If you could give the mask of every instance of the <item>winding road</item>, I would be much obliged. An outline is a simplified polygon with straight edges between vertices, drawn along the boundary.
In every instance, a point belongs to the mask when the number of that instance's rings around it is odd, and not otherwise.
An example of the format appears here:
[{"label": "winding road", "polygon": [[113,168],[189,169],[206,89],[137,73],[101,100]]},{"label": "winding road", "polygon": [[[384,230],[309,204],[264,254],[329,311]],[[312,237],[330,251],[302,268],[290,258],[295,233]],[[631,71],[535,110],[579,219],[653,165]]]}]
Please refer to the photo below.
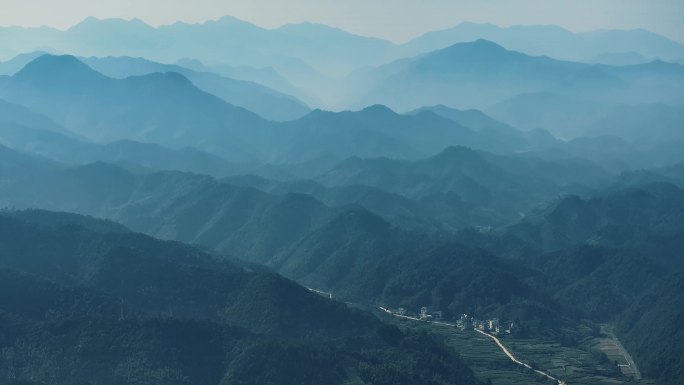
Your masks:
[{"label": "winding road", "polygon": [[[498,346],[511,361],[526,368],[530,369],[539,374],[551,380],[556,381],[560,385],[567,385],[565,381],[558,379],[543,371],[536,369],[525,363],[517,359],[501,342],[496,336],[490,334],[480,330],[475,329],[473,330],[492,339],[493,339]],[[444,322],[423,320],[419,318],[397,314],[386,308],[380,306],[379,308],[384,312],[399,318],[402,318],[417,321],[447,326],[454,326],[456,325]]]},{"label": "winding road", "polygon": [[535,369],[528,364],[522,362],[515,358],[512,354],[500,341],[496,336],[487,333],[477,329],[473,329],[477,332],[484,335],[489,337],[495,341],[495,342],[501,349],[509,358],[509,359],[515,363],[523,366],[534,371],[535,372],[552,380],[558,382],[559,385],[567,385],[564,381],[558,379],[545,372]]}]

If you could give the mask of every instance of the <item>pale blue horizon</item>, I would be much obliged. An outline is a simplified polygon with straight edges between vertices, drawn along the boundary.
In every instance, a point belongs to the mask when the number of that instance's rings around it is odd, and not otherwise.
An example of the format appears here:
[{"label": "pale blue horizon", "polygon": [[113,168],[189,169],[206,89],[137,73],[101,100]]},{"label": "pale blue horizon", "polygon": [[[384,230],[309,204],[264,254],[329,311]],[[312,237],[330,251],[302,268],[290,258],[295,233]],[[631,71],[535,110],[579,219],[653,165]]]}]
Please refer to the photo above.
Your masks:
[{"label": "pale blue horizon", "polygon": [[677,0],[537,0],[335,0],[290,0],[286,3],[281,0],[179,0],[62,0],[58,2],[50,0],[0,0],[0,25],[29,27],[44,26],[65,29],[78,23],[87,17],[132,19],[137,18],[153,26],[165,25],[180,21],[193,23],[217,19],[227,14],[265,28],[275,28],[285,24],[307,22],[326,24],[355,34],[378,37],[396,42],[403,42],[427,32],[453,27],[462,22],[490,23],[503,27],[514,25],[557,25],[574,32],[585,32],[600,29],[644,29],[660,34],[684,44],[684,2]]}]

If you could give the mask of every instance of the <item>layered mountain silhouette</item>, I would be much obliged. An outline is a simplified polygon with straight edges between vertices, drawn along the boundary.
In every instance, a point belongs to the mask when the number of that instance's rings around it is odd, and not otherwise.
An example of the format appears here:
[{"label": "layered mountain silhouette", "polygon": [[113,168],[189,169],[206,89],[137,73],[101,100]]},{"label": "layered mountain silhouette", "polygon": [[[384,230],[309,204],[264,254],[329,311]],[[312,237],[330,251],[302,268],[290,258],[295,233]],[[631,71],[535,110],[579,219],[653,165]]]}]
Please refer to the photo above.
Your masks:
[{"label": "layered mountain silhouette", "polygon": [[[536,146],[511,127],[510,134],[515,140],[499,137],[481,127],[471,128],[429,111],[408,115],[400,115],[383,106],[372,106],[359,111],[335,113],[317,110],[297,120],[283,123],[268,121],[249,111],[231,104],[196,87],[190,80],[175,72],[159,73],[116,79],[105,76],[71,56],[46,56],[34,60],[0,86],[0,97],[49,117],[72,133],[87,139],[100,142],[127,140],[153,143],[172,148],[191,146],[229,160],[276,163],[304,163],[325,158],[341,160],[351,156],[385,156],[395,158],[415,158],[439,152],[449,145],[465,145],[496,152],[510,152]],[[465,123],[477,125],[473,120]]]},{"label": "layered mountain silhouette", "polygon": [[202,90],[219,97],[229,103],[252,111],[267,119],[281,121],[299,118],[308,113],[309,109],[306,105],[292,96],[283,94],[256,83],[232,79],[208,72],[199,72],[176,65],[167,65],[150,61],[142,58],[121,57],[93,58],[80,59],[96,71],[113,78],[124,78],[132,76],[142,76],[154,73],[165,73],[172,72],[181,74]]},{"label": "layered mountain silhouette", "polygon": [[[139,20],[103,19],[89,18],[65,31],[47,28],[25,28],[5,27],[2,32],[16,38],[7,42],[5,51],[28,52],[47,47],[86,56],[144,56],[165,62],[173,62],[188,57],[210,62],[219,62],[236,65],[271,66],[282,58],[301,58],[318,68],[330,72],[380,64],[382,60],[411,56],[444,48],[454,44],[483,38],[528,54],[550,56],[568,60],[587,61],[603,54],[636,52],[650,59],[680,60],[684,55],[684,46],[660,35],[643,30],[602,30],[576,34],[557,26],[515,26],[503,28],[494,25],[465,22],[446,30],[430,32],[401,45],[396,45],[380,39],[363,37],[323,25],[307,23],[285,25],[276,29],[268,30],[229,16],[199,24],[178,23],[154,28]],[[219,49],[210,49],[217,44]],[[240,42],[249,41],[249,45]]]},{"label": "layered mountain silhouette", "polygon": [[[684,47],[679,43],[660,35],[644,30],[601,30],[583,33],[573,33],[563,28],[553,25],[499,27],[495,25],[464,22],[452,28],[439,31],[429,32],[408,42],[401,48],[402,56],[409,56],[444,48],[456,43],[472,41],[478,39],[486,39],[514,50],[533,55],[541,55],[568,60],[588,62],[600,55],[619,54],[635,54],[648,58],[644,61],[656,59],[675,60],[684,56]],[[603,63],[606,64],[638,64],[636,63]]]},{"label": "layered mountain silhouette", "polygon": [[6,48],[19,52],[27,52],[49,47],[57,51],[68,52],[83,56],[142,56],[162,62],[174,62],[189,57],[207,62],[260,67],[275,66],[293,59],[301,60],[326,73],[345,73],[364,65],[379,64],[378,59],[392,44],[383,40],[358,36],[327,26],[307,23],[287,25],[271,31],[229,16],[199,24],[178,23],[154,28],[137,19],[129,20],[88,18],[65,31],[47,28],[41,29],[21,29],[5,28],[2,32],[19,37]]},{"label": "layered mountain silhouette", "polygon": [[[43,56],[30,63],[8,81],[0,92],[5,99],[23,105],[50,117],[70,130],[84,137],[99,141],[130,139],[153,142],[178,148],[180,142],[215,151],[232,151],[238,156],[246,156],[240,148],[240,141],[246,139],[242,134],[249,130],[253,137],[258,137],[258,131],[267,129],[268,123],[253,113],[231,105],[214,96],[197,89],[189,80],[176,73],[158,73],[119,80],[106,77],[71,56]],[[244,131],[236,128],[245,127]]]},{"label": "layered mountain silhouette", "polygon": [[306,101],[311,98],[307,93],[295,86],[287,79],[272,67],[260,67],[260,68],[245,66],[231,66],[226,64],[208,65],[196,59],[185,58],[178,61],[176,64],[182,67],[201,72],[211,72],[229,78],[239,80],[249,81],[260,84],[285,94],[294,96],[302,100]]},{"label": "layered mountain silhouette", "polygon": [[545,147],[556,143],[555,138],[547,132],[540,130],[533,130],[526,132],[522,132],[510,125],[497,120],[479,110],[472,109],[468,110],[460,110],[448,107],[444,105],[422,107],[409,113],[412,114],[417,114],[424,111],[429,111],[448,119],[452,120],[481,134],[518,146],[522,146],[526,145],[530,148],[541,147]]},{"label": "layered mountain silhouette", "polygon": [[632,104],[584,100],[569,96],[555,94],[551,92],[541,92],[519,95],[498,103],[487,110],[488,113],[513,125],[524,129],[537,128],[545,128],[560,138],[590,137],[604,135],[617,136],[629,141],[642,141],[646,139],[653,141],[663,141],[682,140],[682,132],[678,129],[683,104],[670,105],[663,103],[645,103],[636,105]]},{"label": "layered mountain silhouette", "polygon": [[[203,176],[177,172],[135,173],[103,163],[71,168],[40,158],[2,148],[2,206],[29,207],[74,211],[116,219],[134,229],[164,238],[192,242],[231,256],[263,264],[301,282],[356,301],[374,301],[411,308],[427,305],[444,310],[447,317],[467,313],[518,319],[517,336],[539,336],[570,341],[578,337],[565,331],[587,318],[624,325],[625,343],[641,346],[651,314],[669,314],[658,301],[649,301],[646,296],[658,294],[658,283],[682,267],[677,252],[681,247],[680,207],[684,201],[681,188],[667,182],[622,188],[618,183],[639,183],[610,177],[599,168],[586,163],[555,163],[528,156],[496,155],[455,146],[431,158],[415,161],[351,158],[315,181],[279,182],[244,176],[221,181]],[[12,268],[46,276],[62,285],[77,283],[91,285],[120,297],[139,286],[132,275],[125,286],[105,277],[122,276],[121,269],[147,276],[161,269],[179,280],[160,283],[156,290],[127,302],[128,311],[191,312],[219,323],[212,297],[225,298],[219,280],[211,280],[202,266],[211,264],[211,272],[234,271],[237,265],[207,257],[194,249],[133,234],[118,225],[86,219],[57,219],[45,214],[18,213],[10,215],[39,228],[34,231],[10,222],[7,227],[26,234],[59,232],[45,248],[34,239],[9,236],[4,242],[24,241],[23,247],[42,262],[23,266],[32,260],[9,260]],[[300,323],[283,304],[282,293],[307,292],[278,276],[251,272],[255,279],[235,288],[240,280],[230,279],[233,290],[245,290],[235,296],[229,322],[262,333],[279,335],[282,323],[272,324],[272,319],[291,320],[295,330]],[[446,223],[447,207],[477,208],[479,217],[466,210],[453,215],[471,225],[484,218],[500,217],[494,224],[517,222],[494,230],[486,226],[459,230],[405,224],[388,214],[388,207],[398,202],[423,214],[426,222]],[[64,237],[85,248],[80,227],[87,227],[88,242],[114,242],[125,249],[101,247],[88,253],[98,259],[61,259],[58,266],[49,263],[53,244]],[[218,284],[210,289],[211,295],[198,294],[199,301],[174,292],[172,301],[158,289],[175,290],[187,280]],[[677,343],[661,345],[664,353],[645,353],[637,359],[647,362],[658,354],[677,354]],[[302,192],[351,205],[356,207],[331,207]],[[591,193],[588,187],[604,190],[593,198],[562,196],[570,192]],[[675,168],[649,171],[670,179],[679,175]],[[535,212],[535,202],[549,201],[562,194],[554,203]],[[369,194],[379,197],[385,207],[376,208]],[[164,258],[150,256],[158,246]],[[435,205],[431,216],[426,215],[428,204]],[[78,227],[63,226],[64,222],[77,223]],[[309,324],[302,333],[317,329]],[[264,312],[260,306],[278,310]],[[519,221],[519,210],[527,212]],[[5,282],[15,282],[11,274]],[[25,285],[41,285],[31,280]],[[178,262],[184,267],[176,273]]]},{"label": "layered mountain silhouette", "polygon": [[[100,216],[119,221],[135,230],[163,238],[200,244],[250,261],[265,263],[316,229],[332,220],[349,207],[365,207],[373,213],[407,228],[425,232],[442,231],[475,225],[488,226],[504,224],[515,220],[539,203],[563,193],[581,192],[603,184],[608,175],[598,167],[582,164],[544,162],[533,158],[497,156],[464,148],[451,148],[437,156],[414,162],[352,158],[313,181],[278,182],[246,177],[217,180],[206,176],[176,172],[135,173],[110,164],[98,163],[77,167],[70,167],[3,148],[2,155],[8,169],[1,176],[7,188],[1,198],[4,205],[19,207],[38,207]],[[12,175],[14,169],[20,169],[28,180]]]},{"label": "layered mountain silhouette", "polygon": [[539,159],[523,157],[507,157],[478,152],[464,147],[452,147],[433,157],[413,162],[406,162],[379,158],[371,159],[352,158],[318,178],[322,183],[329,186],[352,185],[364,185],[378,188],[418,200],[432,201],[439,206],[448,205],[470,207],[471,223],[476,223],[479,219],[482,226],[490,221],[510,220],[530,209],[537,202],[549,199],[558,194],[598,183],[607,175],[603,170],[590,164],[578,163],[548,163]]},{"label": "layered mountain silhouette", "polygon": [[[516,26],[504,28],[486,24],[464,23],[448,30],[432,32],[400,45],[383,40],[355,35],[327,26],[308,23],[286,25],[276,29],[267,29],[230,17],[225,17],[218,20],[197,24],[178,23],[154,28],[139,20],[103,19],[89,18],[65,31],[48,28],[20,28],[6,27],[1,30],[8,37],[5,50],[15,55],[36,51],[63,52],[81,56],[119,56],[142,57],[159,62],[168,63],[197,60],[209,66],[193,66],[194,70],[203,71],[207,68],[230,78],[257,82],[286,94],[294,95],[313,107],[339,109],[351,106],[362,108],[367,99],[358,99],[361,82],[352,83],[341,79],[348,74],[384,64],[399,59],[421,55],[462,43],[485,39],[529,55],[543,55],[563,60],[620,65],[645,63],[657,59],[679,62],[684,56],[684,46],[665,37],[644,30],[605,30],[575,34],[556,26]],[[478,104],[433,99],[424,101],[423,105],[445,104],[459,108],[488,107]],[[404,111],[422,107],[414,104],[411,108],[389,104],[393,108]],[[629,59],[631,52],[647,60]],[[367,104],[387,103],[377,99]]]},{"label": "layered mountain silhouette", "polygon": [[357,81],[371,84],[365,96],[355,102],[359,104],[381,103],[401,111],[419,108],[423,106],[443,104],[463,108],[485,108],[521,94],[544,92],[576,98],[581,100],[622,102],[631,104],[661,102],[673,104],[684,101],[684,91],[681,86],[684,75],[684,67],[677,64],[657,62],[625,67],[596,66],[576,62],[562,61],[543,56],[530,56],[506,49],[490,41],[480,39],[473,42],[455,44],[446,48],[381,66],[357,77]]},{"label": "layered mountain silhouette", "polygon": [[63,163],[74,165],[101,161],[119,164],[132,169],[177,170],[213,175],[218,177],[249,172],[259,172],[262,166],[255,164],[241,164],[231,163],[215,155],[189,147],[178,149],[171,149],[155,144],[123,140],[107,143],[95,143],[73,134],[45,116],[33,112],[23,107],[0,100],[0,138],[3,144],[16,150],[41,156]]},{"label": "layered mountain silhouette", "polygon": [[[423,307],[453,323],[463,315],[502,320],[501,342],[522,360],[537,368],[525,351],[532,342],[537,353],[549,346],[580,356],[576,363],[538,368],[569,382],[679,383],[682,349],[681,319],[684,224],[684,45],[644,30],[573,33],[555,26],[512,26],[466,23],[398,44],[308,22],[268,29],[230,17],[196,24],[181,23],[153,27],[140,20],[90,18],[69,29],[0,27],[0,57],[13,59],[0,63],[0,385],[88,384],[359,385],[509,383],[508,372],[521,370],[516,364],[471,350],[464,354],[476,371],[475,375],[450,348],[469,349],[460,338],[486,338],[467,330],[435,340],[432,324],[396,319],[377,306],[416,313]],[[635,360],[645,380],[627,378],[600,350],[604,333],[617,336]],[[535,374],[525,369],[520,374],[534,383]]]}]

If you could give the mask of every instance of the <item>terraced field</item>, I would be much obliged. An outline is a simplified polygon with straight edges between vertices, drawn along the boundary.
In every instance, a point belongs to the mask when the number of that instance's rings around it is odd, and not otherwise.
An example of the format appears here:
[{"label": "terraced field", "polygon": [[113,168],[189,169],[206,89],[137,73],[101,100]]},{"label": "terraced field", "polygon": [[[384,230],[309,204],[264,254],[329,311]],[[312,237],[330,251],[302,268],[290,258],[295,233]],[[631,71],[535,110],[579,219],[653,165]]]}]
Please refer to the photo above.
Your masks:
[{"label": "terraced field", "polygon": [[[634,378],[615,366],[615,360],[612,355],[603,356],[598,348],[605,338],[587,337],[579,342],[578,347],[565,347],[556,342],[533,339],[508,338],[504,337],[500,340],[516,358],[550,374],[564,381],[568,384],[597,385],[615,385],[620,384],[651,385],[651,381]],[[473,369],[481,380],[496,385],[556,384],[557,383],[539,375],[512,362],[490,338],[470,330],[462,331],[451,327],[394,318],[394,321],[405,327],[416,329],[423,329],[444,337],[447,341]]]},{"label": "terraced field", "polygon": [[608,325],[601,325],[601,333],[607,337],[597,339],[595,347],[605,353],[610,361],[617,363],[620,370],[623,375],[637,379],[642,379],[641,375],[635,363],[631,357],[614,334],[612,326]]}]

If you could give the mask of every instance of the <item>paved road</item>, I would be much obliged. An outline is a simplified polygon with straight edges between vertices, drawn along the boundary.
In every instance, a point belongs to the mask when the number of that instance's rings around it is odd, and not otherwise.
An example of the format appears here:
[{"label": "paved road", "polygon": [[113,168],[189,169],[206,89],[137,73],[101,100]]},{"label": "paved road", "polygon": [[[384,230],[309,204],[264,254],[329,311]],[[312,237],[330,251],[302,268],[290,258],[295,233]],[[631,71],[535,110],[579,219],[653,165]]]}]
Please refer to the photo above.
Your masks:
[{"label": "paved road", "polygon": [[554,377],[549,374],[539,370],[532,368],[530,365],[520,361],[514,357],[512,353],[502,344],[498,338],[493,335],[487,333],[478,329],[474,329],[475,331],[488,337],[494,340],[501,349],[509,358],[509,359],[515,363],[523,366],[534,371],[535,372],[552,380],[558,382],[559,385],[565,385],[565,382]]},{"label": "paved road", "polygon": [[[525,367],[534,371],[535,372],[552,380],[558,382],[559,385],[567,385],[564,381],[558,379],[545,372],[532,368],[530,365],[520,361],[504,346],[498,338],[493,335],[487,333],[478,329],[474,329],[475,331],[488,337],[494,340],[499,347],[510,360],[517,364]],[[420,318],[397,314],[386,308],[380,306],[379,308],[383,311],[398,318],[402,318],[417,321],[447,326],[456,326],[447,322],[421,320]]]}]

